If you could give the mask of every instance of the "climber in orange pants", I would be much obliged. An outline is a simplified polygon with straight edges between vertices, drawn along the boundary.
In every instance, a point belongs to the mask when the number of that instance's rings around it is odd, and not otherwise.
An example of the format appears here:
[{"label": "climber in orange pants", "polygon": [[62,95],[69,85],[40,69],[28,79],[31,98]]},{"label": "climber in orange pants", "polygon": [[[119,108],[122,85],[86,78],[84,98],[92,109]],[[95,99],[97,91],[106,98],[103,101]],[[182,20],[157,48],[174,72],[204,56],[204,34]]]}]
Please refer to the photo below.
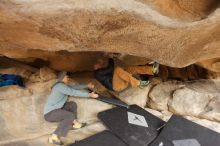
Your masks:
[{"label": "climber in orange pants", "polygon": [[139,80],[132,76],[132,74],[142,74],[153,75],[158,73],[159,69],[159,64],[156,63],[152,66],[131,66],[124,69],[120,67],[118,67],[114,68],[114,60],[111,58],[109,58],[108,65],[107,67],[104,66],[104,62],[100,60],[94,65],[94,68],[95,78],[107,88],[107,89],[112,90],[119,92],[122,91],[131,85],[131,87],[141,87],[141,88],[148,85],[149,83],[149,81],[145,81]]}]

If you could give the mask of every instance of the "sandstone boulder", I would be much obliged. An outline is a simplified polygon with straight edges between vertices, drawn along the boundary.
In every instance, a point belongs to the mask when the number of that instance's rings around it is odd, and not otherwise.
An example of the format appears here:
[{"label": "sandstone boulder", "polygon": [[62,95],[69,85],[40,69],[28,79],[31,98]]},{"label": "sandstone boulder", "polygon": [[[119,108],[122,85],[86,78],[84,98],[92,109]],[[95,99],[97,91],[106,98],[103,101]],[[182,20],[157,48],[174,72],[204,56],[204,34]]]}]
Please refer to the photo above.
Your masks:
[{"label": "sandstone boulder", "polygon": [[54,71],[51,69],[47,67],[42,67],[44,68],[40,68],[40,72],[39,75],[41,80],[44,81],[48,81],[54,79],[56,79],[56,75],[55,71]]},{"label": "sandstone boulder", "polygon": [[185,83],[186,87],[197,92],[207,94],[214,94],[219,95],[220,93],[220,80],[213,80],[205,79],[201,79],[199,80],[192,81],[186,82]]},{"label": "sandstone boulder", "polygon": [[184,87],[183,83],[176,81],[168,81],[159,84],[152,88],[152,89],[149,94],[150,101],[149,99],[148,105],[149,107],[158,110],[168,110],[168,101],[172,99],[172,95],[175,90],[181,88],[183,85]]},{"label": "sandstone boulder", "polygon": [[162,115],[162,119],[165,121],[168,121],[171,117],[173,114],[172,112],[168,111],[161,111]]},{"label": "sandstone boulder", "polygon": [[20,97],[9,100],[9,99],[0,101],[0,113],[1,111],[0,119],[2,119],[0,123],[1,127],[4,126],[7,132],[8,133],[1,133],[5,131],[0,131],[2,137],[0,137],[0,142],[4,143],[5,142],[13,140],[17,140],[27,138],[39,136],[50,133],[54,128],[55,124],[50,124],[44,121],[43,114],[43,106],[45,102],[47,94],[43,93],[45,94],[35,94],[31,96],[26,97],[20,96]]},{"label": "sandstone boulder", "polygon": [[171,116],[174,114],[168,111],[158,111],[153,109],[147,108],[145,108],[145,110],[157,117],[167,122],[171,117]]},{"label": "sandstone boulder", "polygon": [[30,83],[39,82],[45,82],[47,81],[56,79],[56,72],[53,70],[47,67],[44,67],[40,68],[40,69],[30,76],[29,81]]},{"label": "sandstone boulder", "polygon": [[216,97],[212,99],[206,108],[203,114],[200,115],[200,117],[214,121],[216,121],[220,122],[220,97]]},{"label": "sandstone boulder", "polygon": [[205,111],[205,109],[209,103],[210,101],[213,97],[213,95],[196,92],[190,89],[186,88],[176,90],[173,94],[173,98],[172,101],[169,102],[169,110],[174,113],[182,115],[197,116],[198,116]]},{"label": "sandstone boulder", "polygon": [[151,90],[151,85],[148,86],[142,89],[138,88],[129,88],[119,94],[120,99],[126,103],[130,105],[133,104],[135,104],[143,108],[147,106],[146,105],[148,100],[148,95],[150,88]]},{"label": "sandstone boulder", "polygon": [[27,89],[28,88],[24,88],[14,85],[10,85],[12,86],[5,86],[0,88],[0,100],[5,100],[17,98],[24,97],[28,97],[32,95],[32,94],[31,90]]},{"label": "sandstone boulder", "polygon": [[40,77],[40,71],[39,70],[37,71],[31,75],[28,81],[28,83],[42,82],[40,81],[42,81]]},{"label": "sandstone boulder", "polygon": [[161,119],[163,119],[163,114],[160,112],[156,110],[148,108],[146,108],[144,109],[153,115]]},{"label": "sandstone boulder", "polygon": [[52,87],[56,82],[57,81],[55,78],[54,80],[50,80],[45,82],[42,81],[34,83],[29,83],[31,82],[27,83],[27,88],[29,89],[34,93],[35,93],[50,92]]}]

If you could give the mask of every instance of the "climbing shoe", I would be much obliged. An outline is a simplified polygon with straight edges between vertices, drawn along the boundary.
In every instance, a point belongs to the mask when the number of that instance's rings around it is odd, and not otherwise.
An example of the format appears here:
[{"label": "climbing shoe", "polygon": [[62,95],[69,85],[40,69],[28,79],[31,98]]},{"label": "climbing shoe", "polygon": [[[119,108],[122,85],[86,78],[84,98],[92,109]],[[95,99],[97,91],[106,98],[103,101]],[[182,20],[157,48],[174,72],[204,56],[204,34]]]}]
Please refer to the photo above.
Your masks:
[{"label": "climbing shoe", "polygon": [[159,63],[155,62],[153,65],[153,67],[152,71],[154,75],[157,75],[159,72]]},{"label": "climbing shoe", "polygon": [[72,126],[72,130],[74,130],[82,128],[86,126],[88,124],[84,123],[81,123],[77,121],[74,121]]},{"label": "climbing shoe", "polygon": [[63,145],[62,141],[60,139],[57,135],[54,134],[50,136],[48,140],[50,144],[59,145]]},{"label": "climbing shoe", "polygon": [[140,81],[140,85],[139,86],[141,89],[147,86],[150,82],[151,81]]}]

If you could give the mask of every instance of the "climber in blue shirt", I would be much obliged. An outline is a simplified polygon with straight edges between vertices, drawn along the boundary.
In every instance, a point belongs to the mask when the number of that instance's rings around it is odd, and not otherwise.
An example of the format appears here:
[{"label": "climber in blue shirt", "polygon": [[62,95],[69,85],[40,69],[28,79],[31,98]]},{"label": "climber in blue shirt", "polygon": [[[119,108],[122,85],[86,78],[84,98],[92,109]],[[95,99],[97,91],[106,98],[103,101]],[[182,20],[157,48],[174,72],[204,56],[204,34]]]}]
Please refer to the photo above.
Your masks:
[{"label": "climber in blue shirt", "polygon": [[70,129],[78,129],[86,125],[82,123],[81,123],[76,120],[77,116],[77,107],[76,103],[72,101],[68,103],[68,96],[74,96],[86,98],[92,97],[90,98],[97,98],[98,94],[93,93],[95,92],[89,93],[81,89],[89,88],[91,89],[95,86],[91,83],[90,83],[86,85],[68,85],[69,77],[67,76],[67,72],[63,71],[58,74],[58,81],[52,88],[52,90],[50,94],[44,107],[44,117],[46,121],[53,122],[59,122],[59,124],[57,128],[54,132],[49,138],[49,143],[54,144],[61,145],[63,144],[61,140],[60,141],[60,137],[65,137]]}]

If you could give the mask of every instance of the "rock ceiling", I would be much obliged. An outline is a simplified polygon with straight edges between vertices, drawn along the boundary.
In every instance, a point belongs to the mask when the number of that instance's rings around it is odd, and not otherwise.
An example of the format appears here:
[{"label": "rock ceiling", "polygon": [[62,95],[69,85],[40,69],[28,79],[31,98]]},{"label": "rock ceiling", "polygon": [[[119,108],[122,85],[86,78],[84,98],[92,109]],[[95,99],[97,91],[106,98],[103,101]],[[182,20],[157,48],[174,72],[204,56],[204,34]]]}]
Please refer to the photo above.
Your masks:
[{"label": "rock ceiling", "polygon": [[189,1],[181,0],[94,0],[7,0],[0,0],[0,54],[13,58],[26,58],[33,57],[32,51],[58,51],[65,50],[69,52],[88,51],[98,51],[121,52],[128,54],[147,58],[172,67],[183,67],[195,63],[216,72],[220,72],[220,9],[218,0],[191,0]]}]

